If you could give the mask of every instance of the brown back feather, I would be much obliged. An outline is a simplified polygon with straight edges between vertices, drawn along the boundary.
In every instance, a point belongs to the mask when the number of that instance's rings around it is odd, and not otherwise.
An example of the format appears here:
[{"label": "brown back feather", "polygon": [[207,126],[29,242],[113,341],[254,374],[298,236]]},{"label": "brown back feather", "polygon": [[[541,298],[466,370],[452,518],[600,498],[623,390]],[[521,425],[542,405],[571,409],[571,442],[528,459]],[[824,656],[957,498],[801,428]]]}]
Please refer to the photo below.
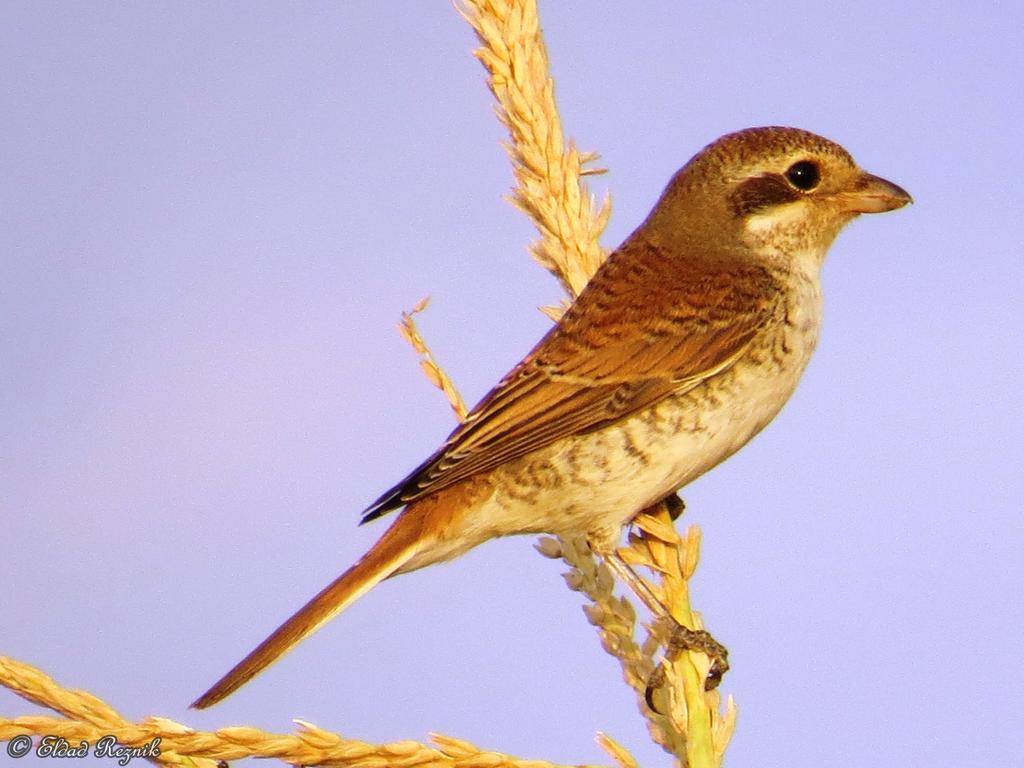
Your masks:
[{"label": "brown back feather", "polygon": [[631,240],[613,254],[554,328],[538,344],[471,412],[464,423],[453,432],[442,448],[367,509],[363,522],[479,473],[486,472],[567,437],[602,429],[655,404],[669,395],[691,389],[731,366],[741,356],[760,329],[777,317],[781,290],[766,269],[728,256],[694,259],[681,258],[641,240]]}]

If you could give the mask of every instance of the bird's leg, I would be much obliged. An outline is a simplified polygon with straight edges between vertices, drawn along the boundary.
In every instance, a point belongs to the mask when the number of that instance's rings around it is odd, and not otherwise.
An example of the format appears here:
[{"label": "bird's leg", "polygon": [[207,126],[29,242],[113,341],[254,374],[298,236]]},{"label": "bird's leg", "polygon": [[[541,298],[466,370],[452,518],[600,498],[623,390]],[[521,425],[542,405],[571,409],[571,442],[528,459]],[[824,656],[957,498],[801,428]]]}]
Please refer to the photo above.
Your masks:
[{"label": "bird's leg", "polygon": [[[719,685],[724,674],[729,669],[728,650],[707,631],[692,629],[681,624],[660,601],[653,592],[648,584],[622,557],[613,545],[598,550],[607,566],[637,597],[651,613],[656,620],[666,622],[671,628],[664,659],[654,671],[648,681],[645,692],[645,699],[652,710],[657,711],[653,703],[653,693],[664,684],[666,672],[666,662],[673,662],[683,651],[700,651],[710,658],[711,663],[704,685],[705,690],[710,691]],[[674,494],[663,501],[672,521],[680,515],[684,507],[682,500]]]},{"label": "bird's leg", "polygon": [[666,671],[665,662],[673,662],[683,651],[699,651],[708,656],[711,663],[704,685],[705,690],[710,691],[718,686],[729,668],[728,650],[707,631],[692,629],[678,622],[654,594],[645,580],[630,567],[616,550],[612,550],[601,555],[609,568],[623,583],[625,583],[656,619],[668,623],[671,627],[670,637],[666,646],[665,657],[649,678],[645,692],[645,700],[653,710],[653,693],[664,684]]},{"label": "bird's leg", "polygon": [[647,582],[624,560],[617,550],[613,549],[601,554],[605,563],[614,574],[633,591],[636,596],[653,615],[657,619],[667,619],[675,621],[669,612],[654,594]]},{"label": "bird's leg", "polygon": [[705,691],[714,690],[720,683],[724,675],[730,667],[728,660],[728,650],[705,630],[692,630],[676,621],[665,652],[663,661],[659,664],[649,678],[645,690],[645,701],[652,710],[657,711],[653,701],[654,692],[664,685],[666,674],[666,664],[676,660],[683,651],[700,651],[712,659],[704,684]]}]

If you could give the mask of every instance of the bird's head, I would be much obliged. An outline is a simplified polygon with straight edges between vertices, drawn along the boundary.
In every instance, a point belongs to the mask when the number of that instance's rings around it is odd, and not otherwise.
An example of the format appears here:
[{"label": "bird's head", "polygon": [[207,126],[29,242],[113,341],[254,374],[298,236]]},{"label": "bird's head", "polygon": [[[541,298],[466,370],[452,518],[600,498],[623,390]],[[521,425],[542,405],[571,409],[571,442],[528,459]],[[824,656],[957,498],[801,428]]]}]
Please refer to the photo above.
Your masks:
[{"label": "bird's head", "polygon": [[767,127],[744,130],[724,136],[706,147],[675,175],[642,230],[653,239],[669,238],[706,250],[733,251],[737,249],[790,260],[806,254],[819,262],[841,229],[858,214],[890,211],[911,202],[911,196],[897,185],[861,170],[844,148],[824,138],[795,128]]}]

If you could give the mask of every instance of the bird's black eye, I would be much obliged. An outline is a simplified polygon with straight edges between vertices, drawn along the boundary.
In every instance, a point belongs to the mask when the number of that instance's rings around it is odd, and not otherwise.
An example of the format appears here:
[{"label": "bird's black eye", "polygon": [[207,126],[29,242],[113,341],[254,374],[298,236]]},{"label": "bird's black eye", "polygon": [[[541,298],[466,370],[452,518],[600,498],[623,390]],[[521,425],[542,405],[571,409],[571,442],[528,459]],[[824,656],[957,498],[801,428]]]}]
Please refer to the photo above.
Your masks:
[{"label": "bird's black eye", "polygon": [[793,187],[805,192],[813,190],[818,184],[820,180],[820,172],[818,167],[814,162],[804,160],[795,163],[784,173],[787,179]]}]

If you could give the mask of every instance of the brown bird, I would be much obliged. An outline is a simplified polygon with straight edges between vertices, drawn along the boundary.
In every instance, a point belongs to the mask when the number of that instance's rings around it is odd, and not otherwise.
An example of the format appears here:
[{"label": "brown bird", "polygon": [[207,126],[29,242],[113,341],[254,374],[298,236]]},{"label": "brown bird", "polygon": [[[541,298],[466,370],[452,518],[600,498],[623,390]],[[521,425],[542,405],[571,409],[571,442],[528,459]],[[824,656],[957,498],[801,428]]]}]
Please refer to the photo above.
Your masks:
[{"label": "brown bird", "polygon": [[821,316],[820,267],[835,236],[858,214],[896,210],[912,200],[902,188],[861,170],[842,146],[800,129],[769,127],[731,133],[706,147],[673,177],[649,216],[607,259],[562,318],[520,363],[490,391],[436,453],[367,509],[362,523],[404,507],[391,526],[360,560],[318,594],[192,704],[204,709],[227,696],[385,578],[451,559],[494,537],[525,533],[586,534],[596,552],[611,558],[623,527],[642,510],[668,496],[734,453],[771,421],[794,390],[817,342]]}]

